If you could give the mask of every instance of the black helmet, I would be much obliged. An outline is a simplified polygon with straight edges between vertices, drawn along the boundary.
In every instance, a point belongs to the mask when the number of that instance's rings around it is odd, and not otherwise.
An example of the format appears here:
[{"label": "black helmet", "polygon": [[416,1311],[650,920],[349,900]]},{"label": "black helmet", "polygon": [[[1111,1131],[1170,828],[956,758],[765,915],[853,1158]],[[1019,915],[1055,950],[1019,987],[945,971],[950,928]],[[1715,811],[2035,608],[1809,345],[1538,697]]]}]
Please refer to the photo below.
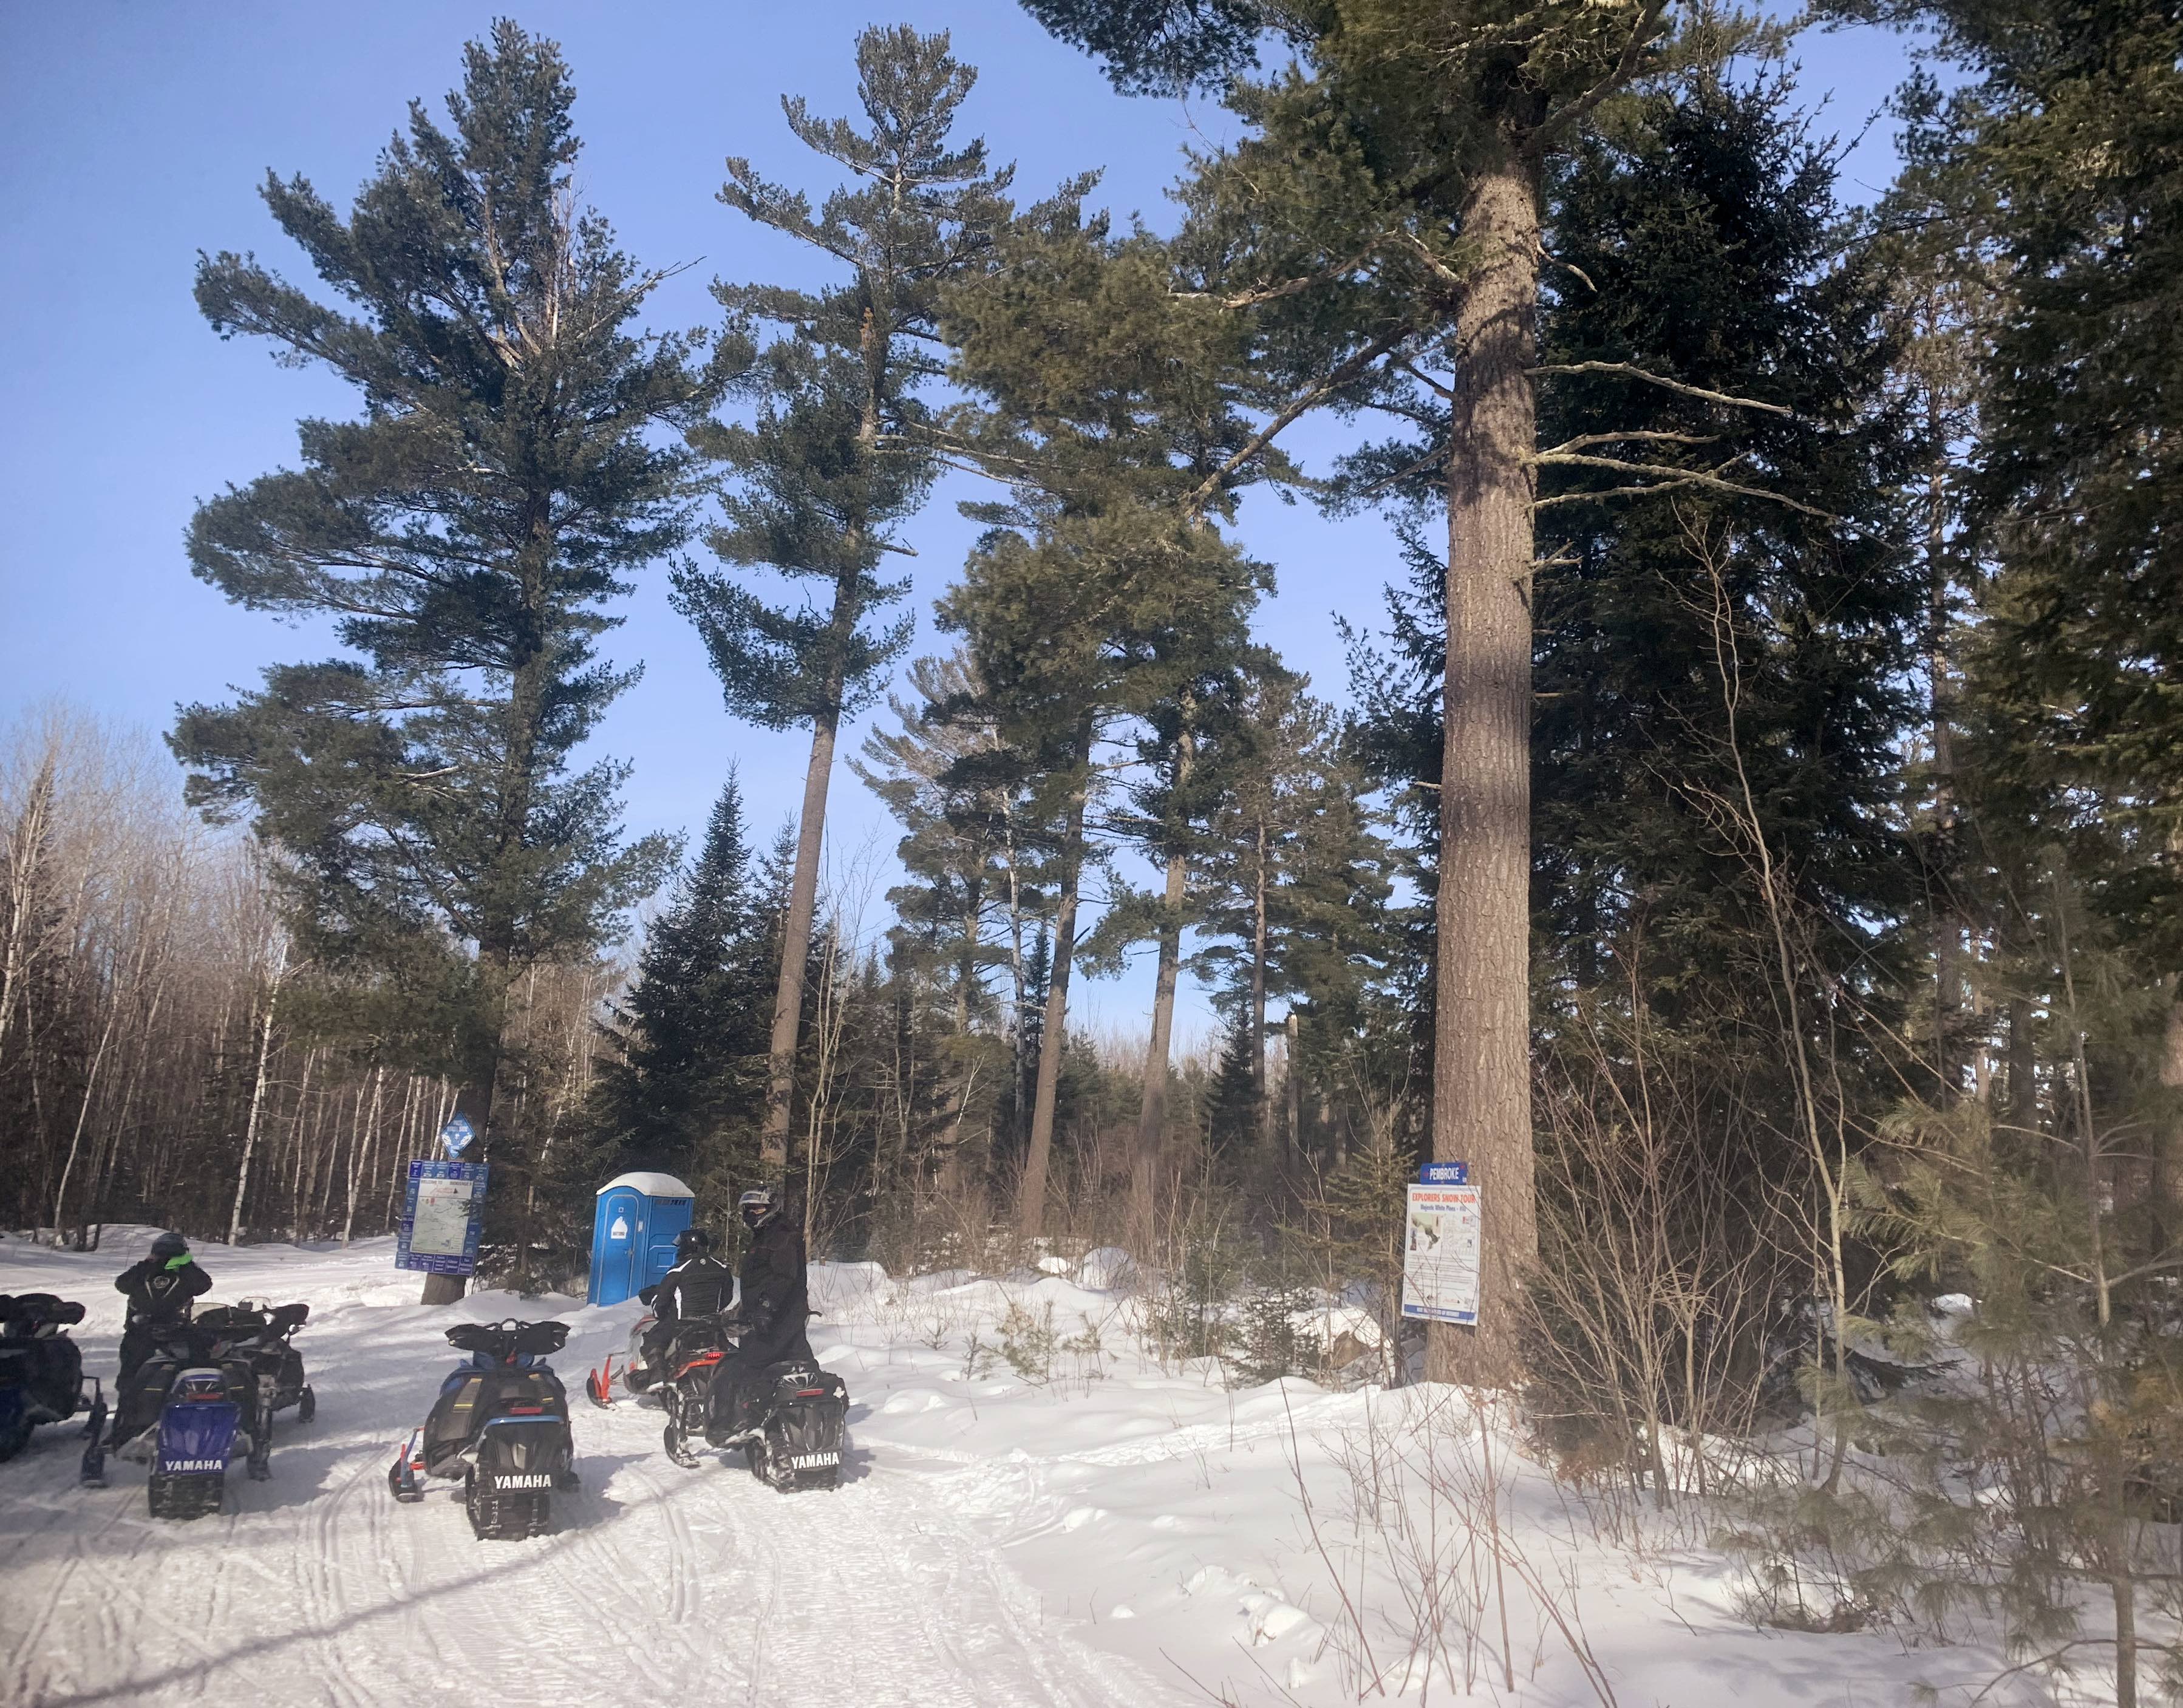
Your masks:
[{"label": "black helmet", "polygon": [[738,1213],[747,1227],[755,1230],[778,1211],[778,1195],[774,1188],[763,1186],[744,1192],[738,1201]]},{"label": "black helmet", "polygon": [[155,1259],[164,1261],[186,1254],[189,1249],[186,1237],[177,1231],[169,1230],[159,1234],[150,1246],[150,1256]]},{"label": "black helmet", "polygon": [[714,1236],[706,1229],[693,1227],[685,1228],[675,1235],[675,1248],[678,1259],[687,1259],[704,1255],[712,1250],[715,1243]]}]

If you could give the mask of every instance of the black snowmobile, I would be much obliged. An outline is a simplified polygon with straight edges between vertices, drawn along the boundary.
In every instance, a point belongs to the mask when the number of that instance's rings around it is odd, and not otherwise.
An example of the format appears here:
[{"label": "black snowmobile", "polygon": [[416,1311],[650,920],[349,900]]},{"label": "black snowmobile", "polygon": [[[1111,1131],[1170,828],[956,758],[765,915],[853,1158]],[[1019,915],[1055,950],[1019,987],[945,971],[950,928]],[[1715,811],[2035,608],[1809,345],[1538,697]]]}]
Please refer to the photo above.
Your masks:
[{"label": "black snowmobile", "polygon": [[[85,1306],[45,1292],[0,1297],[0,1462],[14,1457],[27,1445],[36,1425],[65,1421],[94,1403],[84,1398],[81,1349],[64,1330],[83,1320]],[[103,1398],[97,1400],[97,1426],[103,1423]]]},{"label": "black snowmobile", "polygon": [[494,1323],[463,1323],[446,1330],[447,1340],[470,1357],[447,1377],[425,1422],[412,1433],[387,1473],[390,1490],[399,1502],[422,1500],[428,1477],[461,1480],[462,1496],[474,1533],[480,1539],[518,1539],[544,1533],[550,1527],[551,1492],[578,1487],[565,1391],[546,1360],[565,1345],[569,1330],[563,1323],[509,1320]]},{"label": "black snowmobile", "polygon": [[292,1345],[292,1336],[308,1322],[310,1308],[308,1303],[297,1302],[277,1306],[244,1301],[236,1311],[259,1312],[264,1318],[264,1326],[249,1344],[254,1367],[273,1414],[294,1408],[297,1424],[309,1424],[315,1417],[315,1393],[308,1382],[303,1358]]},{"label": "black snowmobile", "polygon": [[[252,1481],[269,1478],[275,1405],[281,1365],[295,1356],[286,1342],[308,1314],[299,1303],[269,1311],[249,1305],[214,1306],[162,1328],[156,1351],[116,1391],[116,1419],[109,1446],[119,1456],[149,1461],[148,1506],[153,1517],[191,1520],[218,1510],[224,1498],[226,1465],[239,1454]],[[95,1438],[84,1456],[83,1480],[92,1486],[103,1486],[106,1445]]]},{"label": "black snowmobile", "polygon": [[700,1438],[710,1447],[728,1450],[740,1448],[753,1475],[779,1490],[837,1487],[845,1442],[847,1395],[842,1378],[803,1358],[775,1364],[744,1373],[726,1357],[740,1326],[731,1315],[686,1326],[677,1337],[670,1371],[660,1385],[662,1402],[669,1415],[663,1443],[669,1459],[687,1469],[700,1463],[689,1444]]},{"label": "black snowmobile", "polygon": [[[632,1396],[653,1395],[668,1417],[662,1441],[669,1460],[686,1469],[701,1463],[691,1444],[701,1440],[710,1448],[742,1450],[752,1473],[778,1489],[836,1487],[846,1440],[847,1391],[842,1378],[803,1357],[775,1364],[755,1374],[741,1374],[727,1356],[736,1349],[743,1324],[734,1310],[680,1325],[661,1370],[643,1362],[643,1344],[656,1318],[647,1312],[631,1328],[621,1384]],[[586,1395],[602,1410],[614,1407],[615,1372],[612,1357],[586,1377]],[[656,1289],[647,1288],[639,1296],[649,1306]]]}]

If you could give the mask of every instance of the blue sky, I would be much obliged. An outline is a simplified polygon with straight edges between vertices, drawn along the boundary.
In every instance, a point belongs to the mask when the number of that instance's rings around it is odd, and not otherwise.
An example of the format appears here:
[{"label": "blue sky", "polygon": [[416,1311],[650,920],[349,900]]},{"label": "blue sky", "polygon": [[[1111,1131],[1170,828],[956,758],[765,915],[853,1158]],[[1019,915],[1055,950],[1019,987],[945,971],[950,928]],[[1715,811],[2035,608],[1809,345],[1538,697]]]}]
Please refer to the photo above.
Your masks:
[{"label": "blue sky", "polygon": [[[0,719],[56,696],[123,724],[162,730],[179,702],[219,699],[275,660],[318,654],[323,641],[233,607],[188,574],[181,540],[194,501],[293,459],[298,416],[348,413],[352,396],[323,374],[276,367],[264,345],[216,339],[189,297],[197,251],[250,248],[303,282],[308,270],[271,224],[256,193],[266,169],[303,174],[343,208],[414,95],[436,103],[458,75],[458,47],[503,11],[563,44],[577,79],[580,189],[646,264],[694,263],[653,298],[654,326],[708,324],[710,278],[808,280],[807,257],[714,202],[726,154],[747,154],[767,176],[822,189],[828,181],[783,125],[778,95],[800,92],[823,114],[853,111],[852,38],[869,21],[951,30],[957,54],[982,70],[964,118],[1033,193],[1075,170],[1103,168],[1105,201],[1161,225],[1183,146],[1224,130],[1218,108],[1125,99],[1007,0],[904,4],[500,4],[380,0],[367,7],[258,3],[182,6],[88,0],[0,8],[0,363],[8,402],[0,413]],[[792,811],[800,791],[805,742],[730,723],[692,631],[667,607],[664,574],[646,577],[608,650],[646,674],[608,717],[600,746],[636,764],[626,796],[631,829],[698,827],[730,762],[762,837]],[[1396,560],[1384,529],[1264,501],[1245,513],[1244,537],[1280,578],[1262,624],[1266,638],[1334,698],[1347,690],[1333,613],[1372,624]],[[1831,131],[1857,134],[1904,71],[1900,43],[1863,30],[1804,39],[1803,91]],[[910,531],[919,651],[938,650],[930,606],[959,565],[973,530],[954,513],[964,483],[944,487]],[[882,867],[895,835],[881,808],[846,769],[836,774],[829,841],[841,859],[868,847]],[[1080,986],[1086,1019],[1132,1028],[1146,980]],[[1883,122],[1845,164],[1844,197],[1864,200],[1892,167]],[[1184,1030],[1205,1027],[1209,1009],[1190,1001]]]}]

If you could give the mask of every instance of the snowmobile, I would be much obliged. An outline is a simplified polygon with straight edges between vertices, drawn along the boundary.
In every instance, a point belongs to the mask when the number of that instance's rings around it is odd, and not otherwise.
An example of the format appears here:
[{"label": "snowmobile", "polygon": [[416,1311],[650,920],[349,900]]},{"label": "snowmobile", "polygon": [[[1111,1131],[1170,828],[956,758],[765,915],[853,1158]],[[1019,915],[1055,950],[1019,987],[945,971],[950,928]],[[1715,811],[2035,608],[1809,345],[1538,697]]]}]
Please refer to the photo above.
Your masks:
[{"label": "snowmobile", "polygon": [[308,1424],[315,1417],[315,1392],[308,1382],[303,1360],[292,1344],[294,1334],[308,1322],[310,1306],[303,1301],[276,1306],[245,1301],[235,1309],[262,1312],[265,1324],[250,1344],[253,1361],[273,1414],[294,1408],[298,1424]]},{"label": "snowmobile", "polygon": [[427,1478],[460,1478],[462,1496],[474,1533],[480,1539],[522,1539],[549,1529],[551,1492],[578,1488],[565,1391],[546,1360],[566,1344],[568,1327],[558,1322],[510,1321],[460,1324],[446,1330],[448,1342],[470,1356],[447,1377],[425,1422],[411,1433],[388,1472],[389,1490],[398,1502],[423,1500]]},{"label": "snowmobile", "polygon": [[[36,1425],[64,1421],[93,1404],[84,1397],[81,1348],[64,1331],[83,1319],[86,1308],[79,1302],[64,1300],[52,1294],[38,1293],[19,1295],[0,1295],[0,1462],[13,1457],[27,1445]],[[97,1417],[94,1428],[103,1423],[103,1394],[94,1379]]]},{"label": "snowmobile", "polygon": [[[242,1456],[252,1481],[269,1478],[275,1378],[259,1372],[271,1313],[247,1306],[215,1306],[164,1327],[155,1351],[118,1389],[111,1448],[119,1456],[150,1461],[147,1499],[152,1517],[188,1520],[216,1511],[223,1502],[226,1467],[235,1456]],[[103,1487],[105,1446],[95,1438],[84,1456],[83,1482]],[[284,1314],[304,1310],[289,1306]]]},{"label": "snowmobile", "polygon": [[700,1439],[709,1447],[730,1451],[740,1447],[752,1474],[779,1490],[837,1487],[843,1451],[848,1400],[843,1378],[801,1358],[745,1373],[725,1361],[741,1325],[730,1314],[683,1326],[671,1348],[671,1368],[660,1383],[662,1403],[668,1414],[663,1444],[669,1460],[687,1469],[700,1463],[690,1444]]},{"label": "snowmobile", "polygon": [[742,1445],[752,1474],[779,1490],[837,1488],[845,1445],[848,1399],[843,1378],[813,1362],[799,1360],[771,1365],[747,1379],[750,1391],[743,1399],[743,1417],[734,1418],[736,1383],[715,1381],[706,1439],[717,1445]]},{"label": "snowmobile", "polygon": [[[655,1393],[668,1417],[662,1443],[669,1459],[686,1469],[700,1463],[690,1444],[697,1440],[722,1450],[741,1447],[752,1473],[778,1489],[836,1487],[846,1437],[847,1390],[841,1377],[802,1360],[772,1366],[754,1376],[720,1377],[726,1352],[736,1345],[740,1322],[733,1310],[714,1317],[682,1326],[669,1350],[671,1370],[653,1372],[645,1362],[643,1342],[656,1319],[649,1312],[633,1325],[620,1377],[624,1390],[636,1397]],[[587,1375],[586,1391],[593,1404],[607,1410],[614,1406],[614,1366],[612,1358]],[[647,1288],[638,1296],[649,1306],[657,1289]]]}]

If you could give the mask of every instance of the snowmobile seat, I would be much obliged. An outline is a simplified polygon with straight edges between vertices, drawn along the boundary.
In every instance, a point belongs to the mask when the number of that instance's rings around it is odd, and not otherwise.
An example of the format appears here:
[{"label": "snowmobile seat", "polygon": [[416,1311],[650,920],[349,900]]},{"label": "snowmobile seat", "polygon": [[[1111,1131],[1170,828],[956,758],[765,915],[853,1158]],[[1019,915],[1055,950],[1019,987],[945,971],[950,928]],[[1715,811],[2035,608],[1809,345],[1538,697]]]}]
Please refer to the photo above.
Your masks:
[{"label": "snowmobile seat", "polygon": [[261,1332],[267,1325],[267,1313],[249,1305],[231,1306],[216,1306],[198,1312],[193,1319],[197,1327],[213,1337],[228,1339],[242,1338]]},{"label": "snowmobile seat", "polygon": [[271,1308],[269,1313],[269,1325],[274,1334],[285,1335],[308,1323],[311,1306],[306,1302],[296,1302]]}]

